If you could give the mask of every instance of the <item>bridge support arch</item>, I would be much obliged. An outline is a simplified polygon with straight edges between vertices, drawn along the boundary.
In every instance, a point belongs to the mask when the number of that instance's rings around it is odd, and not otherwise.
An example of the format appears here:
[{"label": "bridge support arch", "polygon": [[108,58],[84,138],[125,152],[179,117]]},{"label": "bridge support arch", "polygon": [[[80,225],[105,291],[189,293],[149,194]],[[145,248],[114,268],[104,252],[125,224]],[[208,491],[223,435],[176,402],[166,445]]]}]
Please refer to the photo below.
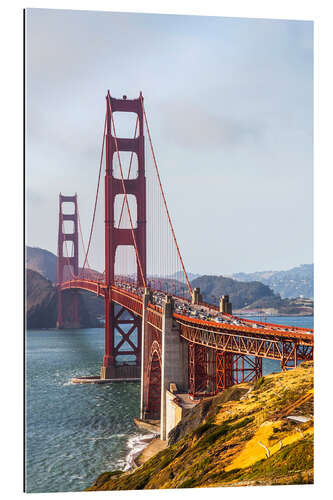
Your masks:
[{"label": "bridge support arch", "polygon": [[147,385],[147,392],[146,415],[149,419],[154,420],[159,420],[161,412],[161,385],[162,371],[161,350],[160,346],[158,342],[154,341],[151,347],[151,351],[148,364]]}]

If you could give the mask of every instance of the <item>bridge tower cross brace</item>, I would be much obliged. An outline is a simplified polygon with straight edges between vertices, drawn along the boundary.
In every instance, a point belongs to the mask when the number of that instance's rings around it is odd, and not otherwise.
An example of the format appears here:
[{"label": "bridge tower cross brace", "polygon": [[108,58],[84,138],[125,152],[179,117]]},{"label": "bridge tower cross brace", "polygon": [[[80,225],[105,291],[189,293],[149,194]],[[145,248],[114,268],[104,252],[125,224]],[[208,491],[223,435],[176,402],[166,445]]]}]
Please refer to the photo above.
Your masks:
[{"label": "bridge tower cross brace", "polygon": [[[140,377],[142,328],[141,321],[133,315],[132,324],[137,332],[137,343],[132,342],[129,335],[121,328],[124,321],[121,311],[116,314],[112,297],[112,287],[115,277],[115,260],[117,247],[123,245],[135,247],[133,239],[133,232],[135,237],[137,256],[137,286],[143,286],[146,278],[146,185],[143,125],[142,95],[136,99],[117,99],[110,96],[109,91],[106,97],[106,130],[105,155],[106,159],[105,182],[105,280],[107,287],[107,295],[105,299],[105,352],[101,374],[101,379],[120,378],[127,378],[131,375],[135,378]],[[124,186],[127,195],[135,195],[137,204],[137,223],[132,232],[130,228],[117,228],[114,214],[115,200],[117,195],[124,195]],[[116,138],[114,134],[112,116],[116,112],[129,112],[137,114],[139,130],[138,136],[134,138]],[[113,164],[118,161],[118,151],[134,152],[137,156],[138,162],[138,174],[136,178],[124,179],[115,178]],[[123,355],[131,355],[135,357],[135,369],[129,369],[127,374],[125,367],[120,366]],[[115,331],[120,334],[121,340],[116,343]],[[130,347],[126,350],[122,347],[124,344]],[[125,204],[124,211],[128,210]]]},{"label": "bridge tower cross brace", "polygon": [[[78,265],[78,221],[77,198],[77,194],[70,196],[66,196],[59,193],[59,217],[58,240],[57,271],[57,283],[59,284],[64,281],[70,279],[70,276],[64,274],[66,267],[71,266],[73,275],[77,277],[79,268]],[[63,293],[58,286],[58,307],[57,328],[62,328],[66,327],[79,328],[78,299],[78,292],[75,290],[72,291],[72,301],[71,299],[72,309],[71,318],[65,318],[64,312]],[[66,245],[66,241],[73,241],[73,256],[68,256],[64,250],[64,245]],[[63,213],[63,203],[70,203],[74,204],[74,211],[71,213]],[[68,233],[64,232],[64,221],[73,221],[73,232]]]}]

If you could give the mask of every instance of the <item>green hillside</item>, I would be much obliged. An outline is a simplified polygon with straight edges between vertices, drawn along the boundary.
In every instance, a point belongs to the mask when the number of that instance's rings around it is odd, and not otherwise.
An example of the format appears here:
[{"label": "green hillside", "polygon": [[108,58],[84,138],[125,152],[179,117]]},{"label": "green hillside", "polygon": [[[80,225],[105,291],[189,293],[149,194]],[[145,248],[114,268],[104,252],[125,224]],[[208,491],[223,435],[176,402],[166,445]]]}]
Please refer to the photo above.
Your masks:
[{"label": "green hillside", "polygon": [[[134,471],[113,471],[102,473],[88,490],[123,490],[208,487],[286,484],[301,484],[313,482],[313,362],[307,362],[293,370],[269,375],[261,378],[254,384],[242,384],[235,386],[212,398],[202,401],[199,405],[188,411],[187,415],[170,434],[169,446],[154,456]],[[302,417],[304,421],[298,421],[294,417]]]},{"label": "green hillside", "polygon": [[197,278],[191,282],[192,287],[199,287],[205,301],[217,304],[220,296],[224,294],[228,294],[232,303],[234,309],[240,309],[256,301],[265,297],[274,298],[274,292],[267,286],[257,281],[251,282],[240,282],[233,279],[221,276],[205,275]]},{"label": "green hillside", "polygon": [[264,310],[269,314],[292,315],[313,315],[313,302],[311,299],[289,298],[281,298],[280,294],[275,294],[271,288],[258,281],[238,281],[234,279],[221,276],[204,275],[197,278],[191,282],[192,287],[199,287],[205,302],[218,304],[220,295],[229,295],[233,310],[240,310],[245,313],[248,310]]}]

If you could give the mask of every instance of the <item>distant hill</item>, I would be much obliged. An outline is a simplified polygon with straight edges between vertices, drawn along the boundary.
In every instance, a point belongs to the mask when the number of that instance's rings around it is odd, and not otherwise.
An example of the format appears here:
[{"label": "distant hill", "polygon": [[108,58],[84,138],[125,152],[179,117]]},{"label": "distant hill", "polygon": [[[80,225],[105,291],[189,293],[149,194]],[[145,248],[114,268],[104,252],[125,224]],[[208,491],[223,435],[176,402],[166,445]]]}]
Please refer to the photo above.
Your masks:
[{"label": "distant hill", "polygon": [[[172,279],[174,279],[182,282],[183,280],[184,275],[183,271],[179,271],[169,276]],[[187,275],[190,282],[200,276],[200,274],[190,273],[192,272],[187,272]]]},{"label": "distant hill", "polygon": [[[39,273],[30,269],[26,269],[26,324],[28,329],[37,328],[55,328],[57,317],[57,295],[55,287],[52,283]],[[97,317],[104,315],[104,300],[88,292],[81,290],[79,292],[79,318],[81,327],[97,327],[101,325]],[[64,292],[63,297],[64,304],[70,301],[69,293]]]},{"label": "distant hill", "polygon": [[232,278],[242,282],[259,281],[270,287],[274,292],[280,294],[282,298],[294,298],[302,296],[304,297],[313,299],[314,293],[313,285],[314,275],[314,264],[304,264],[285,271],[266,271],[250,273],[244,273],[242,272],[233,274]]},{"label": "distant hill", "polygon": [[192,288],[199,287],[203,297],[203,301],[218,304],[220,295],[229,295],[233,311],[238,311],[238,313],[247,313],[247,311],[256,311],[260,310],[264,311],[268,314],[293,315],[313,315],[313,302],[311,299],[289,298],[281,298],[280,294],[275,294],[268,286],[258,281],[244,282],[221,276],[205,276],[194,279],[191,283]]},{"label": "distant hill", "polygon": [[[57,256],[51,252],[47,250],[36,247],[32,247],[26,246],[26,268],[31,269],[38,272],[53,283],[55,283],[57,279]],[[90,272],[92,278],[97,277],[102,277],[102,274],[97,271],[93,270],[86,270],[85,273]],[[65,274],[64,278],[70,279],[71,276],[68,270],[67,272],[68,276]],[[79,272],[81,269],[79,267]]]},{"label": "distant hill", "polygon": [[[192,273],[188,274],[192,288],[199,287],[203,296],[203,300],[217,304],[220,296],[224,294],[229,294],[234,310],[267,309],[273,314],[313,314],[313,302],[300,299],[291,300],[302,295],[307,298],[313,297],[313,265],[302,265],[287,271],[268,271],[252,273],[237,273],[230,277],[207,275],[202,276]],[[26,247],[26,267],[37,272],[49,280],[51,286],[56,280],[56,267],[57,257],[52,252],[36,247]],[[148,280],[153,288],[157,287],[172,293],[176,290],[178,294],[182,296],[182,287],[187,292],[187,285],[178,281],[183,279],[183,273],[179,272],[166,279],[151,276]],[[79,291],[85,308],[90,316],[90,323],[97,322],[97,316],[104,316],[104,310],[103,301],[88,292]],[[97,271],[93,271],[97,275],[102,276]]]},{"label": "distant hill", "polygon": [[199,287],[204,301],[211,302],[217,304],[220,296],[224,294],[228,294],[232,303],[233,309],[240,309],[251,304],[256,301],[263,298],[274,299],[274,292],[267,286],[257,281],[250,282],[240,282],[233,279],[220,276],[204,275],[191,281],[192,288]]},{"label": "distant hill", "polygon": [[39,273],[36,271],[28,269],[26,273],[26,318],[27,328],[52,328],[56,326],[57,308],[57,302],[56,291],[52,283]]},{"label": "distant hill", "polygon": [[276,315],[276,314],[281,315],[305,316],[314,314],[314,305],[312,299],[302,298],[286,298],[282,299],[279,295],[274,295],[274,298],[269,297],[265,297],[245,307],[241,311],[241,313],[245,313],[250,310],[261,310],[267,314]]},{"label": "distant hill", "polygon": [[56,282],[56,275],[57,257],[51,252],[47,250],[36,247],[32,247],[26,246],[26,267],[39,273],[46,278],[52,282]]}]

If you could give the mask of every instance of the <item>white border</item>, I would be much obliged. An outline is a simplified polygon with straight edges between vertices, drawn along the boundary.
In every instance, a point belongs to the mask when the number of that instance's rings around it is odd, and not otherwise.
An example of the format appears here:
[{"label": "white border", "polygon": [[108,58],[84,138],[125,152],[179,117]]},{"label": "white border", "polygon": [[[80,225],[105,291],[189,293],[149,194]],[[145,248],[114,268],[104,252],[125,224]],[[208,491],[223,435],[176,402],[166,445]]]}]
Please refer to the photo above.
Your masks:
[{"label": "white border", "polygon": [[[184,14],[205,15],[218,15],[226,17],[247,17],[315,20],[315,239],[315,275],[316,395],[315,485],[300,487],[257,487],[218,489],[209,489],[209,495],[217,497],[224,494],[233,499],[245,496],[249,499],[289,497],[300,494],[304,499],[317,497],[327,498],[330,485],[330,472],[332,438],[330,404],[332,394],[329,369],[332,356],[329,351],[331,332],[329,328],[331,307],[329,290],[332,286],[332,253],[329,236],[331,232],[332,196],[332,94],[333,90],[332,73],[332,34],[330,2],[298,0],[235,0],[231,2],[170,0],[148,1],[83,1],[34,1],[31,6],[18,1],[2,6],[0,31],[2,56],[1,101],[1,131],[2,157],[1,208],[2,220],[1,257],[2,353],[0,366],[2,370],[1,413],[1,461],[2,483],[0,487],[4,498],[23,498],[22,487],[22,416],[23,412],[22,395],[23,388],[22,309],[22,265],[23,253],[22,220],[23,203],[22,154],[22,65],[22,9],[27,7]],[[171,495],[180,498],[197,498],[208,492],[200,489],[192,490],[172,490],[140,492],[119,492],[91,493],[101,499],[111,494],[113,498],[166,498]],[[29,498],[48,499],[50,494],[30,494]],[[68,498],[68,494],[59,493],[57,498]],[[71,493],[77,497],[84,493]]]}]

